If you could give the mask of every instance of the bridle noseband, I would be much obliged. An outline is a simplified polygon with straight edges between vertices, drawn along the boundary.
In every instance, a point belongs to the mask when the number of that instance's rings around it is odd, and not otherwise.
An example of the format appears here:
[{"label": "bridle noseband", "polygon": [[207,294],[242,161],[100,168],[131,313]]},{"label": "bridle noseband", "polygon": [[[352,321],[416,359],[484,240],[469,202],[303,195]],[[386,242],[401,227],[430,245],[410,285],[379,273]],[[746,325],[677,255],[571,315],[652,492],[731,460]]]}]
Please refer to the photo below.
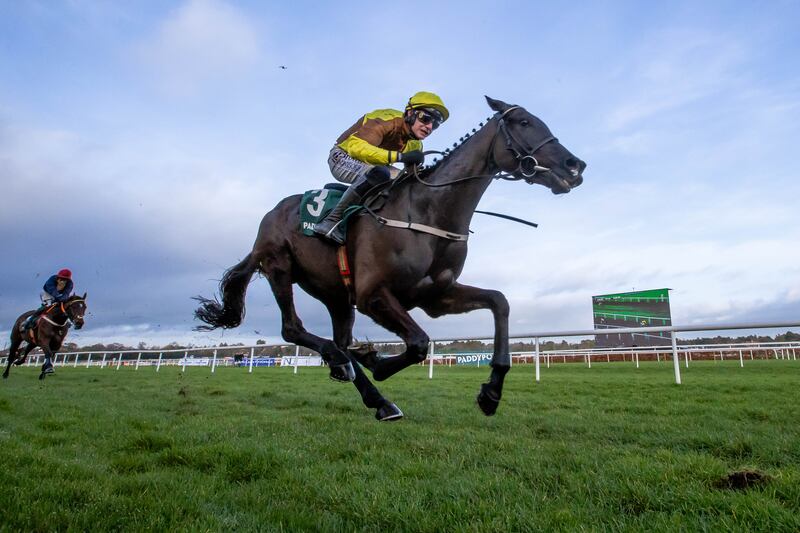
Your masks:
[{"label": "bridle noseband", "polygon": [[[508,176],[502,176],[503,179],[514,180],[524,179],[530,183],[530,179],[540,172],[550,172],[550,168],[539,165],[538,161],[534,155],[537,151],[550,142],[558,140],[552,135],[545,138],[532,148],[523,140],[518,139],[510,130],[506,124],[504,117],[512,111],[521,108],[518,106],[512,106],[501,114],[498,123],[498,133],[501,131],[505,139],[506,150],[510,151],[514,156],[518,164],[517,169],[512,172],[507,172]],[[497,138],[497,133],[492,142],[489,152],[490,161],[497,169],[499,167],[493,158],[494,145]],[[514,176],[518,171],[524,178]],[[515,147],[514,144],[522,150],[522,152]]]}]

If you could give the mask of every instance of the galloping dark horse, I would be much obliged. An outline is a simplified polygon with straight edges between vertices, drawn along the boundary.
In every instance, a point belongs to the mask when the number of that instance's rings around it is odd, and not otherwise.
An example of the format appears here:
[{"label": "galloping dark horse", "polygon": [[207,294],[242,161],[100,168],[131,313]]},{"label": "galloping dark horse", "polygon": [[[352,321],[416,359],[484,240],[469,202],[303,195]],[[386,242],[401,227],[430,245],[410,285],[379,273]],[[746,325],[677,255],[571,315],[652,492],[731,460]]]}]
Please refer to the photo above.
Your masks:
[{"label": "galloping dark horse", "polygon": [[[24,335],[20,330],[21,325],[34,311],[25,312],[16,320],[11,332],[11,343],[9,349],[7,365],[2,377],[7,379],[12,364],[19,365],[24,363],[29,353],[37,346],[41,348],[45,356],[45,361],[42,366],[39,380],[45,379],[46,375],[53,372],[52,358],[61,347],[69,329],[70,323],[74,324],[76,329],[82,329],[84,322],[84,316],[87,308],[86,303],[86,293],[81,297],[73,296],[63,303],[55,303],[48,307],[37,320],[35,325],[30,328]],[[23,342],[28,342],[19,358],[18,350]]]},{"label": "galloping dark horse", "polygon": [[[349,294],[337,266],[337,248],[328,242],[305,236],[299,231],[301,195],[287,197],[263,218],[251,253],[225,273],[220,285],[222,304],[203,298],[195,316],[207,324],[199,329],[236,328],[243,320],[245,291],[256,270],[267,278],[282,313],[282,333],[284,340],[318,351],[331,366],[331,378],[354,382],[366,406],[375,409],[378,420],[395,419],[404,416],[396,406],[384,398],[353,360],[361,362],[379,382],[427,357],[429,337],[407,312],[417,306],[432,317],[490,308],[494,317],[495,335],[490,380],[481,386],[477,404],[486,415],[494,414],[500,402],[504,378],[510,366],[508,335],[509,305],[503,293],[457,283],[467,256],[467,237],[471,218],[485,190],[496,177],[545,185],[555,194],[566,193],[582,183],[586,164],[561,145],[544,123],[523,108],[486,97],[496,115],[435,165],[396,183],[378,216],[353,217],[347,230],[347,249],[357,309],[403,340],[407,348],[402,354],[381,359],[350,348],[354,316]],[[292,294],[294,282],[326,306],[333,322],[333,342],[308,332],[296,314]],[[414,223],[414,229],[391,227],[391,220]],[[448,236],[428,232],[432,227],[443,231]]]}]

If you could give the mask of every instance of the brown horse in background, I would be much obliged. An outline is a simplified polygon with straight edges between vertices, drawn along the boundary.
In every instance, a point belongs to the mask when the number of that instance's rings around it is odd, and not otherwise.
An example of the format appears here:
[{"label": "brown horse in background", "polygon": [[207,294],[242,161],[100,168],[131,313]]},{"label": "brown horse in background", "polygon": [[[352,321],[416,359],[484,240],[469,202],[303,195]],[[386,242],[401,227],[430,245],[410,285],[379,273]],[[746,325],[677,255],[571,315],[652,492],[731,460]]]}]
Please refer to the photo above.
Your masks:
[{"label": "brown horse in background", "polygon": [[[582,183],[586,164],[561,145],[544,123],[523,108],[486,97],[488,104],[497,113],[435,165],[395,181],[378,216],[351,217],[346,242],[356,308],[404,341],[407,349],[400,355],[382,358],[351,347],[354,312],[350,293],[337,268],[337,247],[327,241],[303,235],[300,230],[300,194],[285,198],[263,218],[251,253],[225,273],[219,287],[223,303],[202,298],[195,317],[208,324],[197,329],[237,328],[245,313],[244,296],[253,274],[258,271],[267,278],[282,313],[282,336],[286,341],[318,351],[330,366],[332,379],[354,382],[366,406],[375,409],[378,420],[398,419],[404,416],[397,406],[384,398],[355,361],[359,361],[379,382],[409,366],[426,360],[430,338],[407,312],[418,307],[433,317],[488,308],[493,313],[495,330],[490,380],[481,386],[477,401],[484,414],[493,415],[500,402],[504,378],[510,367],[508,336],[509,305],[503,293],[462,284],[457,281],[465,262],[470,221],[482,195],[495,177],[545,185],[555,194],[566,193]],[[332,319],[333,341],[308,333],[295,311],[292,290],[295,283],[325,305]],[[387,226],[386,219],[415,223],[415,230]],[[445,235],[428,233],[422,228],[439,228]]]},{"label": "brown horse in background", "polygon": [[[84,316],[87,308],[86,303],[87,293],[82,296],[72,296],[64,302],[51,304],[38,318],[35,323],[23,334],[20,327],[35,311],[27,311],[17,318],[11,331],[11,341],[6,368],[2,375],[3,379],[7,379],[12,364],[21,365],[25,362],[28,355],[36,346],[40,347],[44,353],[45,358],[39,377],[41,381],[49,374],[54,372],[52,359],[61,347],[70,327],[70,323],[74,324],[77,331],[84,326]],[[27,343],[20,356],[19,349],[23,342]]]}]

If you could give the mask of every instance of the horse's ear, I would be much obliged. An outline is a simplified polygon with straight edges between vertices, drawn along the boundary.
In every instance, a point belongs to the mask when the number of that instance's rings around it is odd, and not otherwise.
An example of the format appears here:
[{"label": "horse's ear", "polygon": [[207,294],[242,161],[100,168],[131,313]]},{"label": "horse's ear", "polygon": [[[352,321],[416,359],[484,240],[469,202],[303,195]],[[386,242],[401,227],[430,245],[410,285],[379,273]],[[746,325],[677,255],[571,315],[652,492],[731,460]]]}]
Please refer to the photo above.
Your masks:
[{"label": "horse's ear", "polygon": [[511,107],[510,105],[498,100],[493,99],[489,96],[485,96],[488,104],[493,110],[500,113],[504,112]]},{"label": "horse's ear", "polygon": [[87,296],[88,293],[86,291],[83,295],[82,299],[85,300],[86,300]]}]

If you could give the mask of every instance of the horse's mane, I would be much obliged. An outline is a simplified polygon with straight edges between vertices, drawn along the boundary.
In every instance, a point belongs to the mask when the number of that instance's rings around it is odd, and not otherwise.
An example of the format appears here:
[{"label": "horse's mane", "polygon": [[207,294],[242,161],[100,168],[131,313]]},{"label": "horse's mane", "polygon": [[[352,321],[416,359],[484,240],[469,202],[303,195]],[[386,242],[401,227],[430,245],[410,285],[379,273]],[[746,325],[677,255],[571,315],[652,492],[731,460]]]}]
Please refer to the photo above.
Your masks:
[{"label": "horse's mane", "polygon": [[464,136],[460,137],[458,142],[452,144],[452,148],[448,148],[444,150],[440,157],[435,158],[432,165],[426,166],[418,171],[418,174],[420,178],[424,179],[429,177],[440,168],[446,165],[452,158],[453,154],[459,151],[468,140],[488,123],[494,117],[487,117],[486,122],[480,122],[477,128],[473,128],[471,132],[467,132]]}]

